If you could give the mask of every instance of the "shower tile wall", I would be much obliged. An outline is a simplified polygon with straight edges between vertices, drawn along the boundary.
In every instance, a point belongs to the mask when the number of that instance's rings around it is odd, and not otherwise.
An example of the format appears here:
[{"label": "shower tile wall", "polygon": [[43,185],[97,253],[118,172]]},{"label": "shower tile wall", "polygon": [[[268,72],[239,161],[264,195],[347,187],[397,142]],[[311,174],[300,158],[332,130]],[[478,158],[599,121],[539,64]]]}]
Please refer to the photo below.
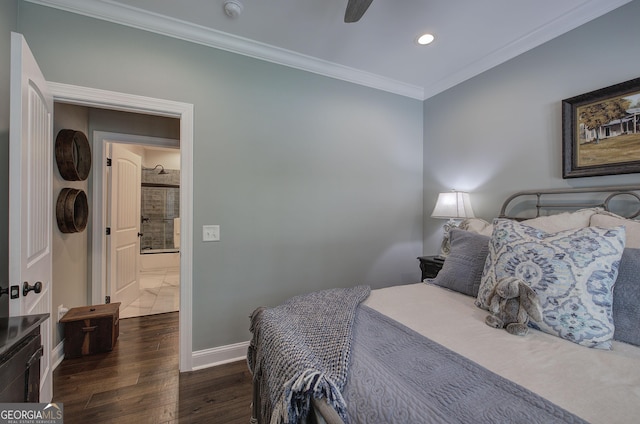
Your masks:
[{"label": "shower tile wall", "polygon": [[[173,249],[174,219],[179,217],[180,203],[179,204],[180,192],[179,188],[159,187],[149,187],[143,185],[141,203],[142,227],[141,248],[143,252],[158,249]],[[180,185],[180,170],[166,170],[166,174],[158,174],[158,171],[142,170],[142,183]]]}]

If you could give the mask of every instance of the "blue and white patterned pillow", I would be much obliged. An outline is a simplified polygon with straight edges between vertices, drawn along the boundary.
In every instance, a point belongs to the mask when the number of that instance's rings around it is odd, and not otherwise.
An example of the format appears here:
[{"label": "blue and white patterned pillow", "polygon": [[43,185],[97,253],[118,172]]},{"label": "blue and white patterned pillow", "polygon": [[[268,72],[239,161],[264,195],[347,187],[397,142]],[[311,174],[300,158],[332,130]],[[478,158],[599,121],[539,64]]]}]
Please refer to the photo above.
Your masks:
[{"label": "blue and white patterned pillow", "polygon": [[487,257],[476,302],[477,306],[487,309],[489,297],[496,283],[504,277],[515,276],[527,282],[537,293],[543,310],[543,322],[530,323],[532,327],[585,346],[610,350],[614,331],[612,307],[613,301],[613,290],[625,242],[625,231],[623,227],[609,229],[590,227],[553,233],[548,233],[511,220],[496,219]]}]

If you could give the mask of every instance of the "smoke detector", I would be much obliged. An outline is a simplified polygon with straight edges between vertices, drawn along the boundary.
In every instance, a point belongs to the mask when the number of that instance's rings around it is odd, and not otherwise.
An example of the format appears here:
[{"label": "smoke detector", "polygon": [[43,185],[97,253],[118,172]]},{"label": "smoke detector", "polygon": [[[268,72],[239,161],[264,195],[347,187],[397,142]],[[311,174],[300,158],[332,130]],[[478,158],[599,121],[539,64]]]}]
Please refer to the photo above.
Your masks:
[{"label": "smoke detector", "polygon": [[226,15],[233,19],[238,18],[243,10],[243,4],[236,0],[226,0],[223,5],[224,9]]}]

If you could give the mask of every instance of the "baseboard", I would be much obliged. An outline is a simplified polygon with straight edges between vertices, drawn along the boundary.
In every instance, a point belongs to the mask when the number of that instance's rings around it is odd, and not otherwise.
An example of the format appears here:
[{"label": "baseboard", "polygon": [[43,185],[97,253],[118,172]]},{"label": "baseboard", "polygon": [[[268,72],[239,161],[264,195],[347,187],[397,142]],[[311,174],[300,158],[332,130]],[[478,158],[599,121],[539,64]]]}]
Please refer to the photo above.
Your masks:
[{"label": "baseboard", "polygon": [[208,349],[192,352],[192,369],[195,370],[206,368],[240,360],[246,360],[247,349],[249,345],[249,341]]},{"label": "baseboard", "polygon": [[56,369],[59,364],[63,361],[64,357],[64,340],[63,340],[52,350],[51,355],[50,362],[52,365],[52,371]]},{"label": "baseboard", "polygon": [[[249,341],[198,351],[192,352],[192,361],[193,365],[192,370],[197,370],[246,359],[247,349],[249,345]],[[51,357],[52,371],[56,369],[64,359],[64,339],[51,351]]]}]

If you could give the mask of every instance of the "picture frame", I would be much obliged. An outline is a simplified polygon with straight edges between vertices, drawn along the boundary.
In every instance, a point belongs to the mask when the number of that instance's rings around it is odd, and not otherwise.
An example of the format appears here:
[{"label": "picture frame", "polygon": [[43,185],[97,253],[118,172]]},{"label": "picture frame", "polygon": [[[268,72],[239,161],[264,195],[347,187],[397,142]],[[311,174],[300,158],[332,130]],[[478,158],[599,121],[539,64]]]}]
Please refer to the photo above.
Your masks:
[{"label": "picture frame", "polygon": [[628,81],[562,100],[562,112],[563,178],[569,178],[636,173],[640,173],[640,77]]}]

